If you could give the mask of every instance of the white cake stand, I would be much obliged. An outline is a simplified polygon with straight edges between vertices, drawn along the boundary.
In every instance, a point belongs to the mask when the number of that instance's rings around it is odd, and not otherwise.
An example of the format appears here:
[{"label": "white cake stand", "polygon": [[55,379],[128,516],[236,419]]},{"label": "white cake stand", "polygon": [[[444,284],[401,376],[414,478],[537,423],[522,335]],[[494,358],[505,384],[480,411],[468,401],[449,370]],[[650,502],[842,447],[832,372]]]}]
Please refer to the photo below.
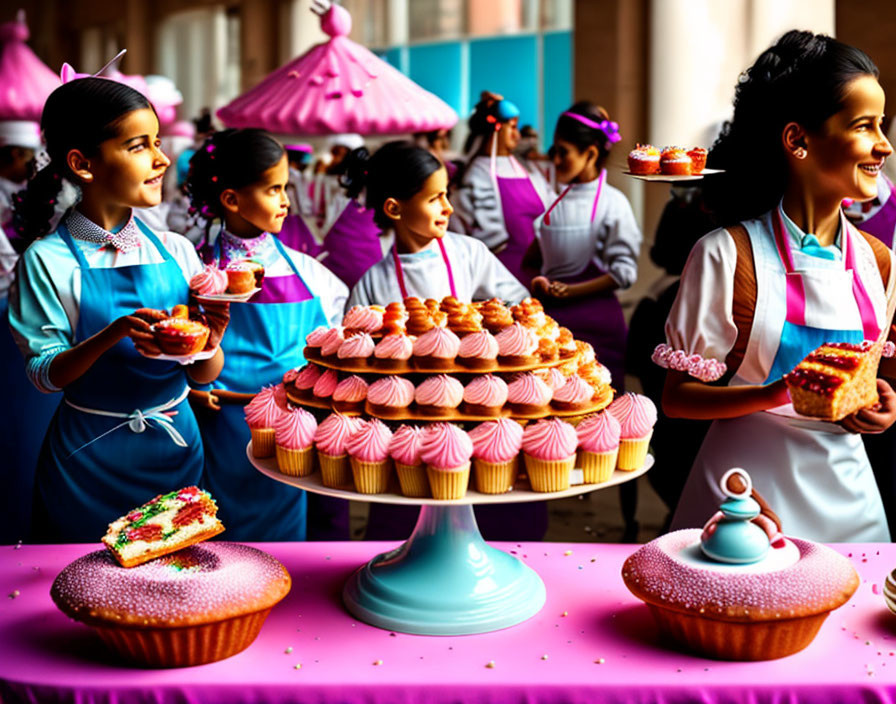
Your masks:
[{"label": "white cake stand", "polygon": [[[357,570],[348,580],[343,590],[343,599],[349,611],[361,620],[387,630],[424,635],[458,635],[490,632],[515,625],[535,615],[545,603],[545,586],[537,573],[514,556],[490,546],[482,538],[473,513],[473,505],[518,503],[570,497],[614,486],[638,478],[654,464],[649,454],[643,468],[628,472],[616,471],[607,482],[596,484],[575,484],[565,491],[546,493],[532,492],[526,484],[516,486],[510,492],[495,495],[469,490],[463,499],[451,501],[408,497],[393,493],[369,494],[325,487],[318,471],[307,477],[293,477],[279,473],[275,458],[254,458],[251,441],[246,449],[249,460],[260,472],[273,479],[314,493],[351,500],[401,505],[420,505],[421,509],[415,528],[407,541],[394,550],[378,555]],[[581,482],[581,470],[574,470],[572,480]]]}]

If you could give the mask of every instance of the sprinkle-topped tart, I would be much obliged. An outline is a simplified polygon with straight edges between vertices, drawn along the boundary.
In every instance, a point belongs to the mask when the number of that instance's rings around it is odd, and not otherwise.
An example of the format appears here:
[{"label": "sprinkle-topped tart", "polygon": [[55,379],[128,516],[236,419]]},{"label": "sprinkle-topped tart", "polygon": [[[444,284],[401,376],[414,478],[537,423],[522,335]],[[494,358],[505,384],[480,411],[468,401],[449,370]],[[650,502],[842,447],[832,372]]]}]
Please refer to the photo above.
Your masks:
[{"label": "sprinkle-topped tart", "polygon": [[191,486],[159,496],[112,522],[102,541],[123,567],[132,567],[212,537],[222,532],[225,526],[216,518],[217,506],[211,495],[195,486]]}]

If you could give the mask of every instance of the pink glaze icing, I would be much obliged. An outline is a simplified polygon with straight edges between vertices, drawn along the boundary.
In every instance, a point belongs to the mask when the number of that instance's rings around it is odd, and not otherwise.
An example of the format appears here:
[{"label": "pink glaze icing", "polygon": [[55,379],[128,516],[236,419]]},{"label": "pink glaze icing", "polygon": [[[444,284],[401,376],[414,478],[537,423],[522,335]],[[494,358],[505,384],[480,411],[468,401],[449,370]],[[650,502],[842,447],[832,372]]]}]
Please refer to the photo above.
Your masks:
[{"label": "pink glaze icing", "polygon": [[621,428],[621,438],[626,439],[639,439],[647,436],[652,429],[657,419],[657,410],[653,402],[646,396],[629,392],[616,398],[610,405],[607,410],[619,420]]},{"label": "pink glaze icing", "polygon": [[317,425],[316,420],[312,414],[301,408],[295,408],[281,414],[275,421],[275,443],[282,448],[293,450],[299,450],[309,448],[312,444]]},{"label": "pink glaze icing", "polygon": [[422,440],[422,429],[416,426],[402,425],[396,430],[391,439],[389,446],[389,455],[398,463],[409,466],[416,466],[422,463],[420,455]]},{"label": "pink glaze icing", "polygon": [[346,339],[338,348],[337,355],[338,359],[365,358],[370,357],[373,353],[375,345],[371,336],[367,332],[354,335]]},{"label": "pink glaze icing", "polygon": [[374,354],[377,358],[382,359],[407,360],[411,357],[413,349],[413,343],[407,335],[403,334],[390,334],[383,337],[375,347]]},{"label": "pink glaze icing", "polygon": [[539,406],[548,404],[552,398],[553,392],[549,386],[532,372],[518,375],[508,386],[508,402],[516,404],[522,404]]},{"label": "pink glaze icing", "polygon": [[413,344],[413,354],[418,357],[428,356],[440,359],[453,359],[457,356],[461,342],[455,333],[444,327],[434,327],[417,338]]},{"label": "pink glaze icing", "polygon": [[338,383],[333,393],[332,397],[334,401],[342,401],[350,403],[356,403],[362,401],[367,397],[368,391],[368,384],[364,379],[356,375],[351,375]]},{"label": "pink glaze icing", "polygon": [[318,451],[328,455],[336,457],[346,454],[346,443],[351,434],[359,429],[363,421],[334,412],[319,424],[314,435],[314,442]]},{"label": "pink glaze icing", "polygon": [[414,401],[415,390],[412,382],[400,376],[386,376],[376,381],[369,386],[367,398],[371,404],[396,408],[406,408]]},{"label": "pink glaze icing", "polygon": [[580,449],[588,452],[597,453],[611,452],[619,447],[621,428],[618,420],[611,414],[604,411],[586,418],[579,423],[576,430]]},{"label": "pink glaze icing", "polygon": [[329,328],[320,325],[307,335],[305,339],[307,347],[320,347],[326,339],[329,329]]},{"label": "pink glaze icing", "polygon": [[664,342],[656,347],[651,357],[652,361],[661,367],[685,372],[703,382],[709,382],[717,380],[723,376],[727,370],[726,363],[713,359],[706,359],[698,354],[689,355],[683,350],[676,350]]},{"label": "pink glaze icing", "polygon": [[553,391],[553,400],[566,403],[584,403],[590,401],[594,394],[594,389],[580,377],[575,375],[570,377],[562,387],[558,388]]},{"label": "pink glaze icing", "polygon": [[224,293],[228,285],[228,277],[225,271],[217,268],[213,263],[205,266],[203,270],[193,276],[190,280],[189,287],[201,295],[215,295]]},{"label": "pink glaze icing", "polygon": [[322,339],[320,353],[324,356],[335,355],[345,339],[342,327],[336,327],[328,330],[326,334]]},{"label": "pink glaze icing", "polygon": [[313,385],[313,396],[321,398],[330,398],[338,384],[338,375],[336,371],[331,369],[327,369],[323,373]]},{"label": "pink glaze icing", "polygon": [[363,462],[379,462],[385,460],[389,457],[388,450],[392,435],[388,427],[376,418],[366,421],[360,421],[361,425],[348,439],[346,443],[346,450],[348,454]]},{"label": "pink glaze icing", "polygon": [[567,382],[567,377],[556,368],[548,368],[541,377],[550,388],[554,391],[564,386]]},{"label": "pink glaze icing", "polygon": [[301,370],[300,366],[286,371],[282,378],[282,384],[290,384],[294,382]]},{"label": "pink glaze icing", "polygon": [[[92,552],[72,562],[59,573],[51,589],[52,599],[67,613],[108,615],[108,621],[121,623],[122,615],[132,623],[151,626],[187,626],[195,623],[197,613],[215,613],[217,618],[226,619],[272,606],[288,591],[290,581],[285,569],[275,558],[255,548],[243,544],[214,541],[193,545],[134,567],[123,569],[109,550]],[[282,584],[282,590],[270,589],[273,583]]]},{"label": "pink glaze icing", "polygon": [[534,458],[544,460],[561,460],[566,459],[575,454],[578,441],[575,428],[570,424],[558,419],[553,418],[540,420],[536,423],[528,425],[524,430],[522,442],[522,448],[524,452]]},{"label": "pink glaze icing", "polygon": [[482,423],[469,432],[473,445],[473,456],[484,461],[494,463],[506,462],[511,460],[520,452],[523,435],[523,427],[517,422],[508,418],[502,418]]},{"label": "pink glaze icing", "polygon": [[461,339],[458,355],[463,358],[475,358],[492,360],[496,359],[498,352],[498,343],[494,336],[487,330],[482,330],[467,335]]},{"label": "pink glaze icing", "polygon": [[252,429],[271,429],[275,427],[275,421],[284,410],[277,400],[275,393],[275,387],[264,387],[256,395],[244,408],[244,413],[247,424]]},{"label": "pink glaze icing", "polygon": [[502,331],[495,337],[499,347],[499,355],[504,356],[526,356],[533,355],[537,352],[538,346],[538,339],[533,330],[516,322]]},{"label": "pink glaze icing", "polygon": [[432,423],[424,428],[421,440],[421,459],[428,465],[444,470],[463,469],[470,460],[473,450],[473,444],[468,434],[458,426],[450,423]]},{"label": "pink glaze icing", "polygon": [[462,384],[456,378],[443,374],[427,377],[415,390],[415,400],[417,404],[454,408],[460,405],[463,398],[464,392]]},{"label": "pink glaze icing", "polygon": [[322,374],[321,369],[313,364],[309,364],[302,368],[295,377],[293,384],[297,389],[304,390],[312,389]]},{"label": "pink glaze icing", "polygon": [[508,385],[499,377],[488,373],[474,378],[464,389],[463,399],[466,403],[491,407],[501,407],[507,401],[508,393]]},{"label": "pink glaze icing", "polygon": [[376,332],[382,328],[383,320],[383,311],[365,306],[353,306],[345,315],[342,322],[342,326],[347,329],[360,330],[368,333],[372,333]]}]

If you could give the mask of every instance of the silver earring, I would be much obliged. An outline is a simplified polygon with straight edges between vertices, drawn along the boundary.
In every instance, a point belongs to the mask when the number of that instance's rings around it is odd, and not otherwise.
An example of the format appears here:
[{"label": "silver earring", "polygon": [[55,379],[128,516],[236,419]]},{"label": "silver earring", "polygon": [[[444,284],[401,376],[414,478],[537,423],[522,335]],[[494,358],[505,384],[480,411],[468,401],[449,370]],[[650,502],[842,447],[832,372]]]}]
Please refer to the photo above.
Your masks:
[{"label": "silver earring", "polygon": [[799,159],[804,159],[806,156],[806,150],[803,148],[799,148],[794,151],[794,156]]}]

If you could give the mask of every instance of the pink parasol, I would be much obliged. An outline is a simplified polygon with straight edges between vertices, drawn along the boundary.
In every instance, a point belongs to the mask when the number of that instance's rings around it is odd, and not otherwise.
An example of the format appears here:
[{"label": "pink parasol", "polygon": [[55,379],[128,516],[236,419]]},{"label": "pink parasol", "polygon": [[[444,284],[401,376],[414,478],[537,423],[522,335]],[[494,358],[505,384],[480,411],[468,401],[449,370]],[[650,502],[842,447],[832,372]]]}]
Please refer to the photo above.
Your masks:
[{"label": "pink parasol", "polygon": [[395,134],[451,128],[458,121],[457,115],[449,105],[346,36],[351,30],[351,16],[342,6],[332,5],[321,17],[321,27],[330,38],[270,74],[260,83],[219,110],[217,115],[227,127],[260,127],[279,134],[318,135],[352,132],[364,134]]},{"label": "pink parasol", "polygon": [[30,35],[26,24],[24,11],[20,10],[15,21],[0,24],[0,120],[39,122],[44,104],[50,93],[60,85],[59,77],[38,59],[26,43]]}]

